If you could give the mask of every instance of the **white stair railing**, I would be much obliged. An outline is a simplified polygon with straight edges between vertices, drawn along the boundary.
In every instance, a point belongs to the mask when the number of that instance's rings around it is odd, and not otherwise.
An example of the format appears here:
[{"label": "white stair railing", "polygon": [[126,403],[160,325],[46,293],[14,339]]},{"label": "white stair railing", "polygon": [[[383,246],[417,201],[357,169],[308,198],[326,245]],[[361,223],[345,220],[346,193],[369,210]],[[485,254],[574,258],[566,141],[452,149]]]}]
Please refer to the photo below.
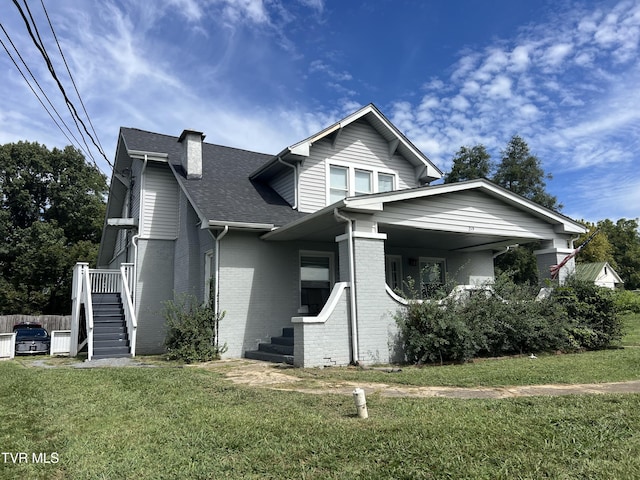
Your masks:
[{"label": "white stair railing", "polygon": [[[129,263],[122,264],[120,269],[89,269],[88,263],[78,262],[74,268],[72,295],[72,314],[70,356],[76,356],[79,350],[87,343],[88,349],[88,361],[93,358],[93,322],[92,293],[98,294],[109,293],[120,293],[122,299],[127,331],[129,335],[131,356],[135,356],[137,324],[132,293],[135,289],[134,265]],[[87,335],[86,340],[79,344],[79,338],[82,305],[84,305]]]},{"label": "white stair railing", "polygon": [[134,307],[132,294],[133,286],[133,280],[134,264],[122,264],[120,269],[121,275],[121,282],[122,291],[121,295],[123,303],[125,317],[130,344],[130,352],[132,357],[135,357],[136,338],[137,330],[137,324]]}]

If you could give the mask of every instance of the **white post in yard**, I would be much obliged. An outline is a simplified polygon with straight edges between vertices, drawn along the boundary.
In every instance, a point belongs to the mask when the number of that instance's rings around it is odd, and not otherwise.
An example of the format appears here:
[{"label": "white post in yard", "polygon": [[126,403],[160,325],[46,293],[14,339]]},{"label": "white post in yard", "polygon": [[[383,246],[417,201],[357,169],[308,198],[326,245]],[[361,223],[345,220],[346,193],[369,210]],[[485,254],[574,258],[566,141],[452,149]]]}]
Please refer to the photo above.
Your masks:
[{"label": "white post in yard", "polygon": [[357,411],[358,417],[364,419],[368,418],[368,412],[366,403],[366,399],[364,390],[360,388],[356,388],[353,392],[354,401]]}]

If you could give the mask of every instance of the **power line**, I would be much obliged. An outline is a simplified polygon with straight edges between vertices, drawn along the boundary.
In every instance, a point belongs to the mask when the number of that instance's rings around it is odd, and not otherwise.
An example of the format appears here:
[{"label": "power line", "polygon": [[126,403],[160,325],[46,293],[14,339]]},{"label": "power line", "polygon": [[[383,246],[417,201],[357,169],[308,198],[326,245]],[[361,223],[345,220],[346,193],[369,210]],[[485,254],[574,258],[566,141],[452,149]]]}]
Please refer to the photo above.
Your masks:
[{"label": "power line", "polygon": [[94,126],[89,115],[87,111],[68,64],[64,55],[48,13],[43,0],[41,0],[41,4],[49,25],[55,41],[66,68],[68,74],[81,105],[84,112],[94,134],[99,145],[101,151],[104,151]]},{"label": "power line", "polygon": [[[68,99],[60,81],[58,79],[52,62],[46,50],[35,21],[26,0],[22,0],[26,9],[34,29],[32,30],[30,24],[19,4],[14,0],[14,3],[18,9],[24,21],[30,36],[36,46],[44,58],[48,68],[54,79],[58,84],[58,86],[61,90],[65,99],[65,102],[82,140],[88,151],[90,150],[85,138],[78,124],[79,117],[78,117],[74,107]],[[37,40],[34,36],[33,30],[37,36]],[[91,159],[95,162],[92,155]]]},{"label": "power line", "polygon": [[0,42],[16,68],[34,95],[70,144],[74,145],[93,160],[91,154],[83,149],[79,142],[54,106],[33,75],[31,71],[20,54],[15,45],[6,31],[3,25],[0,22],[0,26],[18,55],[20,59],[49,104],[69,133],[75,141],[74,143],[56,120],[51,113],[32,86],[17,63],[9,50],[1,38]]},{"label": "power line", "polygon": [[68,96],[60,80],[57,75],[40,37],[37,27],[29,9],[26,0],[24,0],[25,7],[29,13],[34,28],[39,39],[37,39],[23,10],[17,0],[12,0],[22,17],[30,37],[44,59],[48,69],[62,94],[64,99],[81,136],[86,146],[86,141],[78,125],[78,121],[81,124],[85,132],[89,137],[96,148],[110,167],[113,169],[113,166],[88,129],[85,123],[79,115],[75,106]]}]

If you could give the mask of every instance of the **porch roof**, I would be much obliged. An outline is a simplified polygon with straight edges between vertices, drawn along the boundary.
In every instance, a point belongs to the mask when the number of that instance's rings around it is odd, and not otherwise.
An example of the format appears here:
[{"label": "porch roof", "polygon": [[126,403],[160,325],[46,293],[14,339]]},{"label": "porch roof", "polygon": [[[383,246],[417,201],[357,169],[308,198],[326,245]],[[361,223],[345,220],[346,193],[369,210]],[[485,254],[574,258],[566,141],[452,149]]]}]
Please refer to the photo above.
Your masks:
[{"label": "porch roof", "polygon": [[559,237],[567,237],[586,231],[582,225],[565,216],[536,204],[496,185],[485,179],[471,181],[346,198],[314,213],[272,231],[262,236],[264,240],[281,241],[306,240],[331,241],[338,235],[344,233],[344,224],[333,215],[335,209],[358,220],[369,218],[377,223],[379,233],[387,234],[387,244],[431,248],[463,251],[484,250],[500,250],[509,245]]}]

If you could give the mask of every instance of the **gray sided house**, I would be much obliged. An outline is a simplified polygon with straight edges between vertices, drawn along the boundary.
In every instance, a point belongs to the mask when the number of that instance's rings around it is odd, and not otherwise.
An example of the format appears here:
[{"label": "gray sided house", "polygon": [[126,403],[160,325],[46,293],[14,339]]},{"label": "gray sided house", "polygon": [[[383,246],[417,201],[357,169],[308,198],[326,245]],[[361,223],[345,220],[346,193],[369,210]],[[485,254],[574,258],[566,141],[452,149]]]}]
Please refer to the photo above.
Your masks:
[{"label": "gray sided house", "polygon": [[[128,128],[121,128],[98,263],[102,273],[120,269],[129,288],[135,352],[141,354],[162,353],[165,331],[162,303],[186,292],[226,314],[220,325],[220,342],[229,346],[225,356],[284,360],[299,366],[344,365],[353,362],[387,362],[401,359],[393,314],[406,303],[397,293],[408,275],[417,280],[426,298],[433,287],[450,279],[463,286],[476,286],[494,279],[494,257],[511,245],[540,241],[542,246],[536,253],[542,277],[573,250],[572,239],[585,231],[584,226],[485,180],[433,185],[443,173],[373,106],[369,105],[324,130],[273,155],[208,144],[201,132],[186,130],[177,137]],[[575,268],[571,261],[560,272],[563,279]]]}]

